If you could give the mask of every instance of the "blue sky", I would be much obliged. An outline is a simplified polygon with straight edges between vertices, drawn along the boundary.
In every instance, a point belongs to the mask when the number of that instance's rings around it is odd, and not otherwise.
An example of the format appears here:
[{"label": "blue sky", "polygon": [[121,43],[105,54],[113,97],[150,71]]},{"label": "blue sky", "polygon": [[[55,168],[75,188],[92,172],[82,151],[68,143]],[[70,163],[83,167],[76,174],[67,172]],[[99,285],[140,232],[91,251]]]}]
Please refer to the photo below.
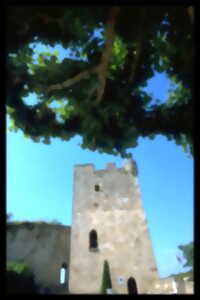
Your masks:
[{"label": "blue sky", "polygon": [[[16,221],[24,220],[35,221],[40,220],[51,221],[55,219],[66,225],[71,225],[73,174],[74,165],[79,164],[93,163],[97,169],[105,169],[107,162],[115,162],[117,167],[121,167],[124,160],[119,157],[81,149],[79,145],[81,137],[77,136],[67,142],[54,138],[51,144],[35,143],[24,137],[22,131],[16,132],[7,132],[7,213],[12,213]],[[169,141],[163,136],[159,135],[153,141],[146,138],[140,138],[138,147],[130,150],[138,165],[139,171],[139,180],[143,203],[147,218],[151,238],[160,276],[164,277],[183,270],[177,261],[176,255],[181,253],[177,247],[188,243],[193,240],[193,158],[188,158],[187,154],[183,152],[181,146],[177,146],[174,141]],[[167,99],[168,91],[170,82],[164,74],[156,74],[145,89],[163,102]],[[64,54],[61,47],[57,47],[63,58]],[[35,96],[31,95],[29,101],[35,102]],[[37,52],[45,49],[41,46],[37,46]],[[6,121],[9,125],[9,117]]]}]

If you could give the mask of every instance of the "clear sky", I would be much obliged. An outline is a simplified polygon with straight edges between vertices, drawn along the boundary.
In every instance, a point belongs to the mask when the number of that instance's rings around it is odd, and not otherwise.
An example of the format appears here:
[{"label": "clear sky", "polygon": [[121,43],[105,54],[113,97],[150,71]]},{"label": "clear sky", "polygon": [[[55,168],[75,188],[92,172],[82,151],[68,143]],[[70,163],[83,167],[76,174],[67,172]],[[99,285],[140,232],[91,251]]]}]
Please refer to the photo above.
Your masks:
[{"label": "clear sky", "polygon": [[[97,169],[105,169],[107,162],[115,162],[117,167],[121,167],[123,162],[120,157],[84,150],[78,145],[81,141],[81,137],[77,136],[67,142],[62,141],[57,138],[51,139],[52,143],[48,145],[41,143],[35,143],[24,137],[22,132],[7,132],[7,213],[12,213],[15,221],[25,220],[34,221],[42,220],[47,221],[57,220],[66,225],[71,225],[73,174],[74,165],[81,164],[93,163]],[[163,136],[159,135],[153,141],[146,138],[140,138],[138,147],[130,150],[138,165],[139,171],[139,180],[143,203],[147,219],[155,256],[160,276],[165,277],[173,273],[177,273],[183,270],[177,261],[176,255],[181,253],[177,247],[188,243],[193,240],[193,159],[183,152],[181,146],[177,146],[174,141],[169,141]],[[146,90],[162,101],[166,101],[170,82],[164,74],[158,74],[150,80]],[[34,95],[30,95],[29,101],[35,102]],[[67,55],[62,50],[58,48],[62,56]],[[38,51],[44,50],[41,46],[37,46]]]}]

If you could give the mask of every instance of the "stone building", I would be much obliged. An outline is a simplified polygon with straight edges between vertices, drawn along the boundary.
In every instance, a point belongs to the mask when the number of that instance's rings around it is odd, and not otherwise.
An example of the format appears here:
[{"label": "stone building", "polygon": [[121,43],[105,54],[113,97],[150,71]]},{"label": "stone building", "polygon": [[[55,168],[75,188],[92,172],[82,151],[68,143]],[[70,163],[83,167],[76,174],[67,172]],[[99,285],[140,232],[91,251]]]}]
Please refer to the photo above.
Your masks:
[{"label": "stone building", "polygon": [[[118,294],[127,292],[127,284],[130,278],[133,278],[137,286],[137,290],[142,293],[147,293],[151,287],[153,282],[159,278],[154,257],[145,215],[141,200],[140,192],[137,177],[137,169],[136,164],[132,161],[126,163],[123,168],[116,168],[114,164],[108,164],[106,170],[95,170],[93,165],[80,165],[75,167],[74,182],[74,189],[73,210],[71,238],[70,273],[69,286],[71,293],[98,293],[100,289],[102,277],[104,259],[109,262],[113,287],[113,292]],[[96,245],[92,246],[92,240],[96,239]]]},{"label": "stone building", "polygon": [[[96,294],[100,292],[104,260],[108,261],[110,269],[112,284],[112,294],[119,294],[135,293],[142,294],[160,294],[193,293],[193,284],[182,281],[177,282],[172,278],[159,278],[146,218],[142,203],[137,175],[138,171],[136,164],[133,160],[127,160],[122,168],[117,168],[111,162],[104,170],[96,170],[93,164],[77,165],[74,169],[74,181],[72,223],[71,229],[66,226],[40,226],[32,224],[32,228],[16,226],[8,228],[7,237],[7,261],[24,261],[29,263],[35,275],[36,282],[41,286],[48,288],[51,293],[62,293],[81,294]],[[60,273],[62,266],[65,270],[65,283],[60,284]]]}]

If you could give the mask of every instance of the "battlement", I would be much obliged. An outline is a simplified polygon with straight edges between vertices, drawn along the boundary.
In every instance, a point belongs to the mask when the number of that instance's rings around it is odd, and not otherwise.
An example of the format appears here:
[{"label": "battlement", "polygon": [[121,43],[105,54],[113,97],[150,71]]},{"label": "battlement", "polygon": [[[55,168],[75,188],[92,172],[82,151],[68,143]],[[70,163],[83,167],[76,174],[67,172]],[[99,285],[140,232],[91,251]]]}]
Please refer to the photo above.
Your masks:
[{"label": "battlement", "polygon": [[106,168],[104,169],[96,170],[95,165],[93,164],[85,164],[75,165],[75,170],[83,170],[89,172],[95,173],[108,171],[113,170],[124,170],[129,173],[132,173],[132,175],[137,176],[138,174],[138,170],[136,162],[132,159],[126,160],[123,164],[122,168],[117,168],[115,163],[107,163]]},{"label": "battlement", "polygon": [[78,164],[80,165],[75,165],[74,168],[76,170],[84,169],[85,170],[94,172],[95,171],[95,167],[94,164]]}]

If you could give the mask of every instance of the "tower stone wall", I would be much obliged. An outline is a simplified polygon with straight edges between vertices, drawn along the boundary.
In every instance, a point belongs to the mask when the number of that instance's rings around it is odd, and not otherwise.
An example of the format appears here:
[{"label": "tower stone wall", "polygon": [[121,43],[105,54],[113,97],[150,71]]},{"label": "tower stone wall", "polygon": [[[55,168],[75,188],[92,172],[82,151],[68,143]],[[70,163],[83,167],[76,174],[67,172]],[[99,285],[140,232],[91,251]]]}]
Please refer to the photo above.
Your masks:
[{"label": "tower stone wall", "polygon": [[[127,282],[130,277],[134,278],[137,285],[138,293],[147,293],[154,282],[159,278],[148,229],[147,222],[142,204],[138,180],[137,176],[138,174],[136,163],[132,161],[127,161],[122,168],[116,168],[114,164],[108,164],[106,170],[96,170],[93,164],[75,166],[74,175],[74,188],[73,209],[71,239],[71,246],[69,287],[70,293],[99,293],[101,284],[104,259],[109,262],[112,284],[113,293],[127,293]],[[97,235],[97,241],[98,245],[97,249],[90,249],[90,235],[91,231],[95,231]]]}]

